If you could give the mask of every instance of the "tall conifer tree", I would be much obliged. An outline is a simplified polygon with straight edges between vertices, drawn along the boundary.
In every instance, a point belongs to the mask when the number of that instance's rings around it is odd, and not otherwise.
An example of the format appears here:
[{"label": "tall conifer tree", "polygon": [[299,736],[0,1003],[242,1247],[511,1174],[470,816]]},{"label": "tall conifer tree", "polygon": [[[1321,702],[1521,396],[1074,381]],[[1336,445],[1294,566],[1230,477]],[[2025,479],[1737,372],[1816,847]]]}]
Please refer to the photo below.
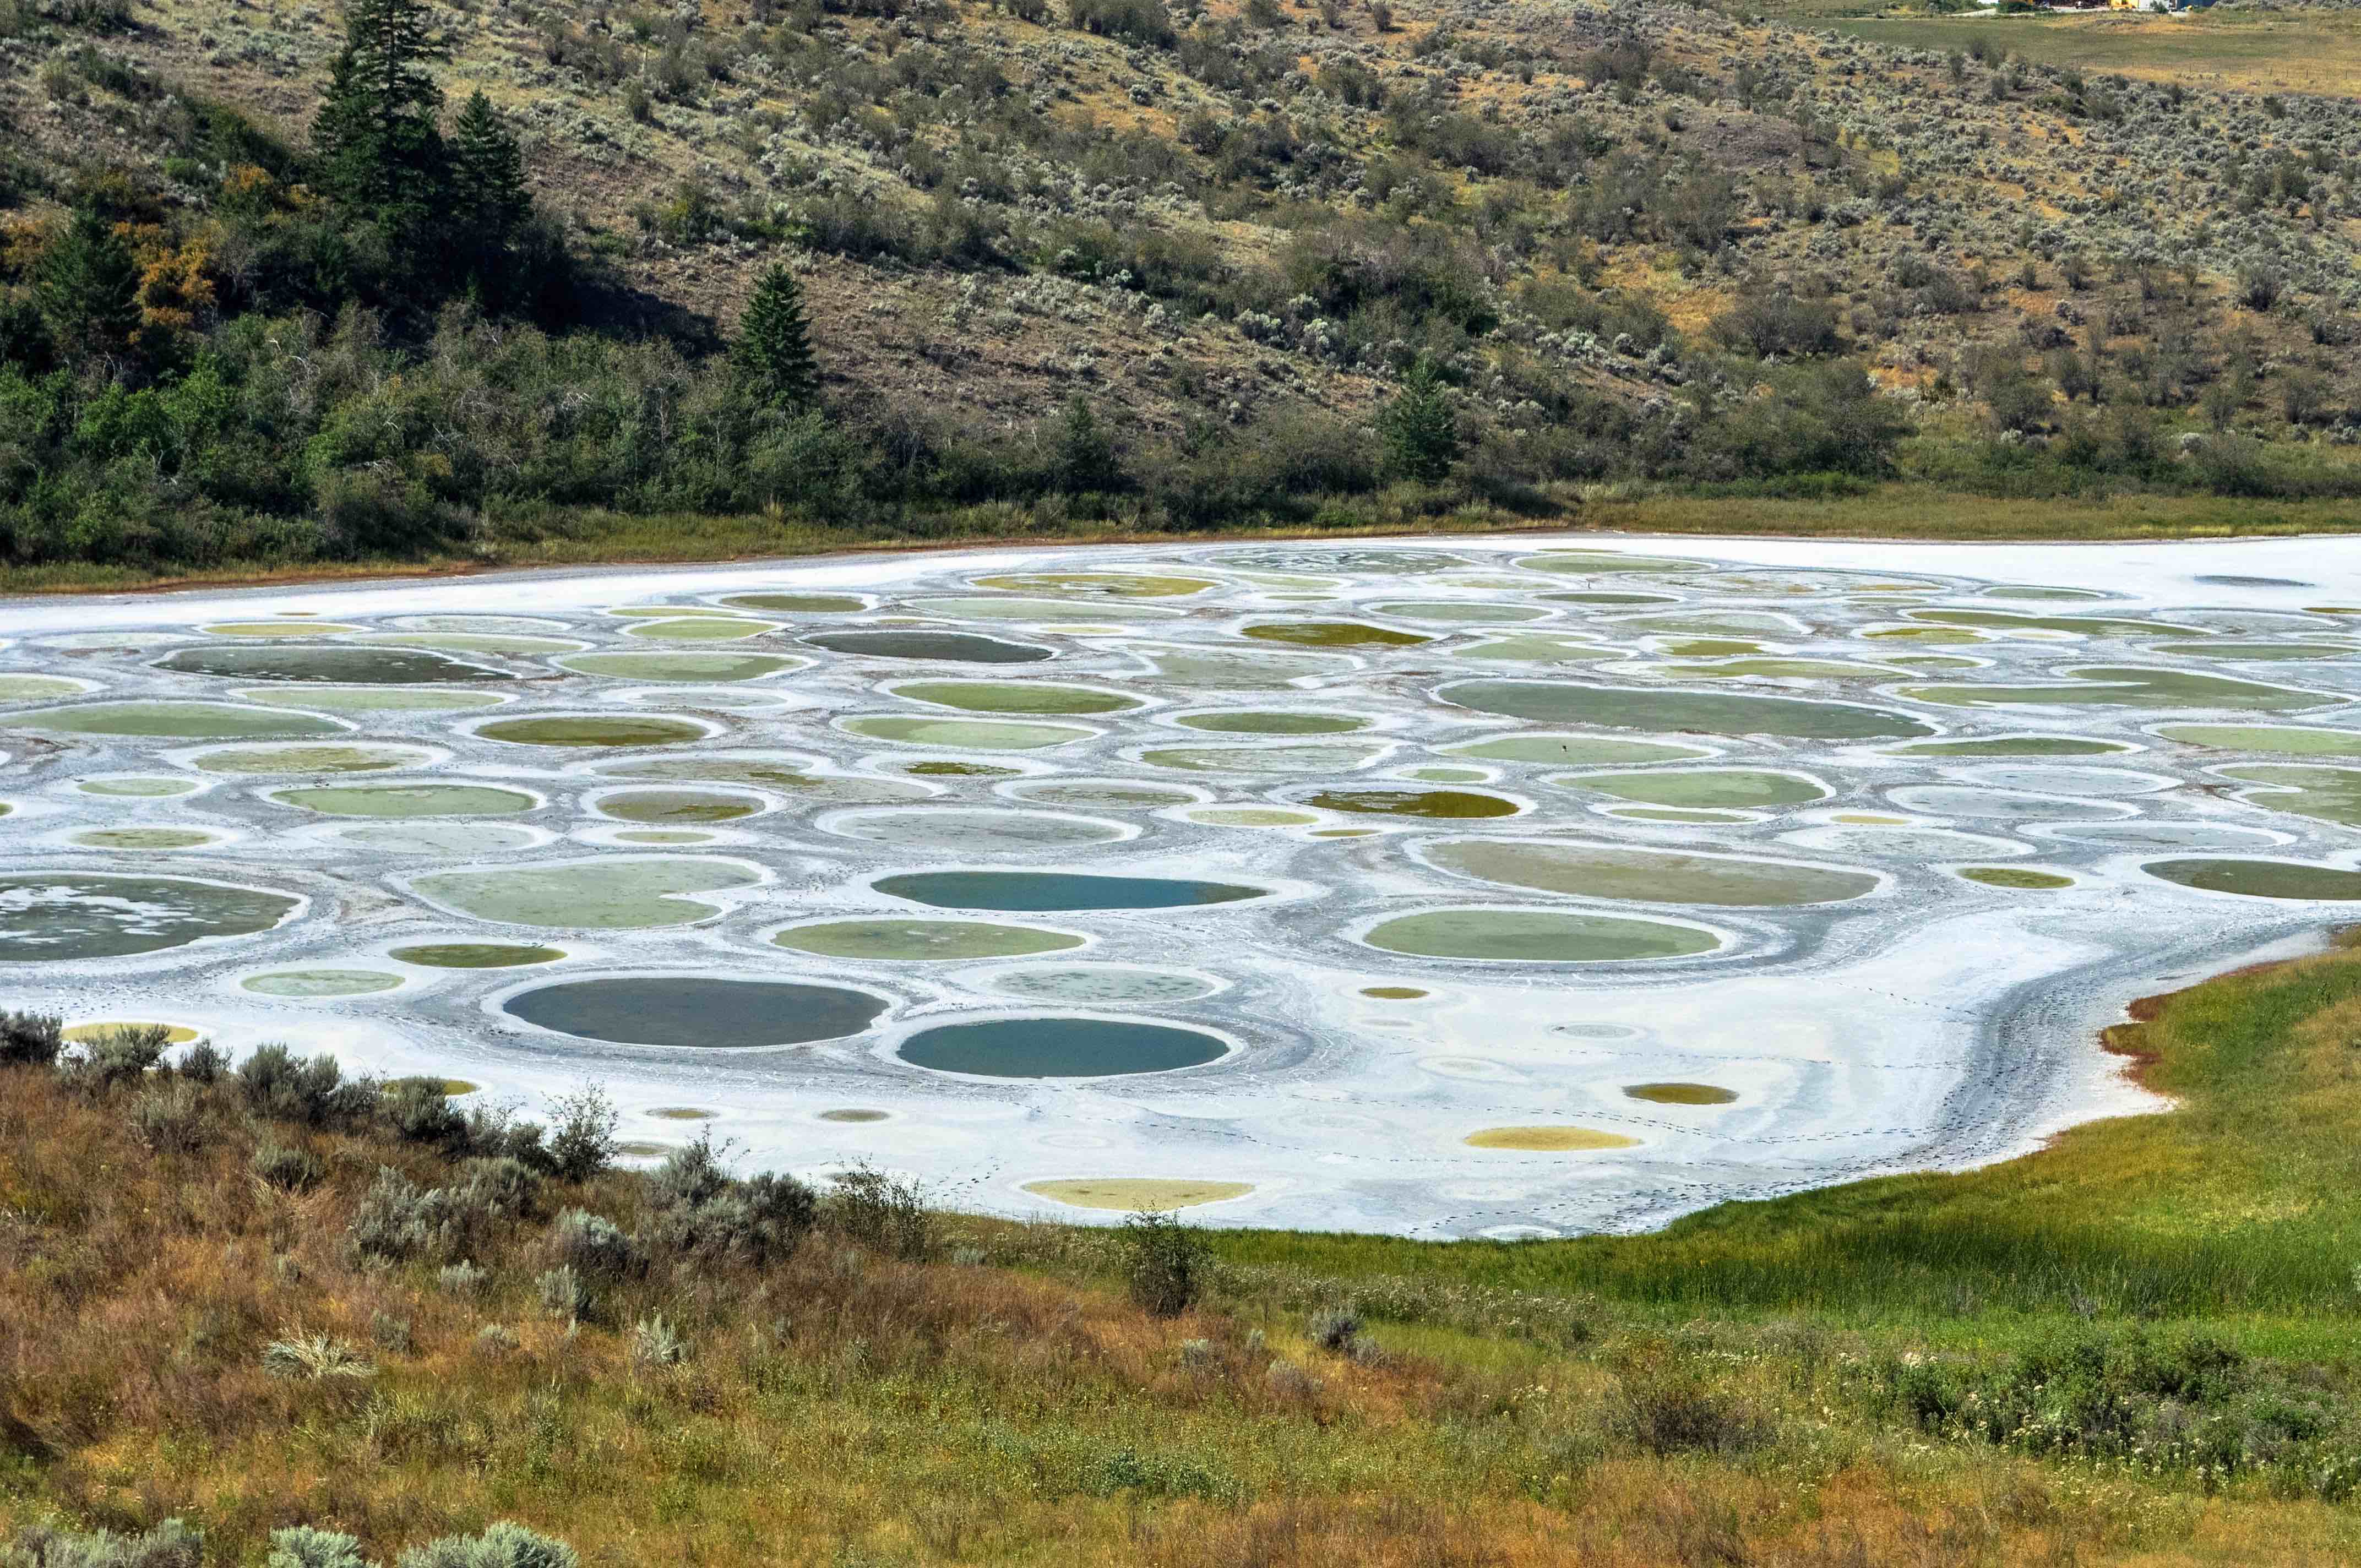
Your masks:
[{"label": "tall conifer tree", "polygon": [[818,390],[818,375],[797,280],[785,266],[774,263],[760,280],[741,322],[732,357],[759,399],[772,407],[800,408],[816,401]]}]

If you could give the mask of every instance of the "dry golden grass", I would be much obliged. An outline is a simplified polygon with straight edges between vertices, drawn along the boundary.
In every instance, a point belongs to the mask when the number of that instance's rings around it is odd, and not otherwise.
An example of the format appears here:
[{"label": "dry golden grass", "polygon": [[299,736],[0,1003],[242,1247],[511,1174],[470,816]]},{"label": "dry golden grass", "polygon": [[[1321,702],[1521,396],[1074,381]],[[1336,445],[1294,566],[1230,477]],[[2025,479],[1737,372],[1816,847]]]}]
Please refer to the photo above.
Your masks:
[{"label": "dry golden grass", "polygon": [[[2196,1496],[1889,1432],[1778,1358],[1642,1326],[1573,1350],[1404,1328],[1376,1354],[1332,1354],[1265,1310],[1148,1318],[1111,1289],[1001,1266],[895,1262],[822,1229],[781,1266],[671,1268],[607,1288],[591,1321],[560,1321],[539,1303],[548,1214],[579,1201],[634,1228],[644,1221],[642,1179],[620,1174],[541,1195],[541,1216],[503,1223],[478,1251],[489,1277],[478,1294],[439,1289],[430,1266],[357,1266],[345,1232],[381,1163],[449,1180],[440,1157],[378,1136],[257,1128],[228,1085],[206,1089],[193,1149],[153,1152],[130,1132],[140,1101],[186,1087],[159,1080],[88,1095],[33,1068],[0,1071],[0,1531],[43,1521],[134,1530],[176,1515],[203,1527],[218,1561],[253,1561],[269,1530],[297,1521],[356,1532],[377,1553],[507,1517],[572,1542],[589,1564],[999,1564],[1426,1568],[1737,1563],[1812,1568],[1875,1563],[2321,1562],[2350,1539],[2344,1511]],[[263,1370],[263,1347],[297,1333],[331,1335],[375,1364],[368,1377],[285,1378]],[[309,1143],[328,1173],[313,1193],[285,1194],[247,1174],[264,1135]],[[1669,1387],[1694,1388],[1724,1440],[1649,1437],[1643,1401]],[[1062,1234],[1085,1256],[1105,1235],[943,1222],[1008,1255]],[[691,1347],[677,1366],[634,1360],[630,1325],[661,1311]]]}]

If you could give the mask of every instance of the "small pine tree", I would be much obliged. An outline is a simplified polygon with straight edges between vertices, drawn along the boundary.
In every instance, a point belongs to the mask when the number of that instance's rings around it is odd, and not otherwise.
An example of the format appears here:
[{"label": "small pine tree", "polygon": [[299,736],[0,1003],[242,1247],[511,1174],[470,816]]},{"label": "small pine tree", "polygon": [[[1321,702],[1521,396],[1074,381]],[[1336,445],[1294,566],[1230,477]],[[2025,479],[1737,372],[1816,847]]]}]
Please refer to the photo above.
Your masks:
[{"label": "small pine tree", "polygon": [[454,215],[468,236],[486,250],[503,247],[532,210],[519,144],[487,96],[479,89],[470,97],[455,124],[448,146],[449,179]]},{"label": "small pine tree", "polygon": [[1402,389],[1381,412],[1378,422],[1389,468],[1400,477],[1429,483],[1447,477],[1457,457],[1460,444],[1457,419],[1442,379],[1429,362],[1422,358],[1404,377]]},{"label": "small pine tree", "polygon": [[138,299],[140,270],[127,245],[100,214],[87,207],[77,210],[67,230],[43,254],[35,271],[34,298],[55,340],[72,350],[101,356],[124,352],[142,323]]},{"label": "small pine tree", "polygon": [[774,263],[760,280],[744,314],[732,358],[760,400],[773,408],[800,408],[813,403],[818,396],[818,375],[798,281],[785,266]]},{"label": "small pine tree", "polygon": [[1058,435],[1058,464],[1061,488],[1071,495],[1108,492],[1120,488],[1122,476],[1113,444],[1104,432],[1088,400],[1078,395],[1069,402]]},{"label": "small pine tree", "polygon": [[349,211],[403,228],[421,227],[432,218],[444,179],[444,145],[435,119],[444,97],[425,64],[448,55],[446,43],[432,32],[423,0],[351,0],[346,15],[346,43],[331,64],[331,79],[312,131],[324,189]]}]

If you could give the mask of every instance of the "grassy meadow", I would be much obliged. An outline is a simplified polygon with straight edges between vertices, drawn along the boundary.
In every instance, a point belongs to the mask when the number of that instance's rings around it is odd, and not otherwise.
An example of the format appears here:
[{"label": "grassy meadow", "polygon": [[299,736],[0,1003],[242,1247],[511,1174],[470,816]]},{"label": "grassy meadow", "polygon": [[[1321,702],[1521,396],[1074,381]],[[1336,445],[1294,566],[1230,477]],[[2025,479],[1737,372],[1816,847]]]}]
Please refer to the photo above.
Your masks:
[{"label": "grassy meadow", "polygon": [[1356,507],[1328,510],[1313,526],[1235,525],[1202,531],[1143,528],[1120,517],[1083,520],[1016,507],[979,508],[902,522],[816,523],[782,515],[669,513],[644,516],[588,510],[488,529],[460,548],[331,562],[261,557],[196,571],[83,563],[0,566],[0,596],[140,590],[466,574],[503,569],[705,563],[814,556],[859,551],[1034,545],[1592,530],[1666,534],[2070,543],[2279,536],[2361,531],[2361,502],[2335,499],[2257,500],[2202,495],[2132,495],[2098,499],[2004,499],[1963,495],[1926,485],[1891,484],[1823,499],[1617,490],[1571,495],[1547,516],[1528,516],[1483,506],[1441,506],[1415,488],[1393,491]]},{"label": "grassy meadow", "polygon": [[1845,0],[1804,0],[1801,5],[1779,6],[1774,14],[1804,25],[1827,25],[1866,42],[1948,52],[1984,37],[2035,64],[2180,84],[2192,90],[2350,97],[2361,93],[2361,16],[2346,10],[2316,5],[2266,11],[2223,7],[2176,15],[2103,12],[2011,16],[1880,16],[1881,6]]},{"label": "grassy meadow", "polygon": [[[175,1518],[204,1532],[207,1563],[261,1563],[272,1531],[300,1523],[349,1533],[375,1559],[505,1519],[567,1542],[585,1563],[1295,1565],[2319,1563],[2361,1552],[2361,1371],[2353,1359],[2361,1243],[2361,952],[2344,948],[2158,998],[2108,1038],[2179,1111],[2075,1128],[2033,1157],[1964,1175],[1901,1178],[1698,1214],[1655,1236],[1444,1246],[1355,1236],[1024,1225],[923,1211],[890,1181],[813,1192],[730,1178],[691,1155],[650,1176],[600,1168],[567,1122],[548,1144],[432,1087],[357,1085],[286,1060],[168,1068],[88,1047],[0,1074],[0,1531],[148,1531]],[[25,1562],[160,1563],[123,1555]]]}]

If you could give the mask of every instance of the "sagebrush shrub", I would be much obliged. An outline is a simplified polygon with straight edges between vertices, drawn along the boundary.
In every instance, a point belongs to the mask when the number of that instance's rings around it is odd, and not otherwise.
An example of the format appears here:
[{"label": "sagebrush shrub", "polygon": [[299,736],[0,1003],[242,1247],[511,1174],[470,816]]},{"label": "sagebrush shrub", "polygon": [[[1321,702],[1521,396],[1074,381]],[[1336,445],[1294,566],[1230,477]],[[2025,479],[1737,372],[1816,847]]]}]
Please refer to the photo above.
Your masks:
[{"label": "sagebrush shrub", "polygon": [[56,1061],[62,1044],[62,1021],[59,1016],[11,1011],[0,1013],[0,1065],[23,1065],[48,1066]]},{"label": "sagebrush shrub", "polygon": [[1210,1257],[1202,1237],[1171,1213],[1145,1212],[1127,1215],[1123,1232],[1127,1254],[1126,1282],[1131,1299],[1148,1312],[1161,1317],[1177,1316],[1195,1304],[1202,1293]]}]

